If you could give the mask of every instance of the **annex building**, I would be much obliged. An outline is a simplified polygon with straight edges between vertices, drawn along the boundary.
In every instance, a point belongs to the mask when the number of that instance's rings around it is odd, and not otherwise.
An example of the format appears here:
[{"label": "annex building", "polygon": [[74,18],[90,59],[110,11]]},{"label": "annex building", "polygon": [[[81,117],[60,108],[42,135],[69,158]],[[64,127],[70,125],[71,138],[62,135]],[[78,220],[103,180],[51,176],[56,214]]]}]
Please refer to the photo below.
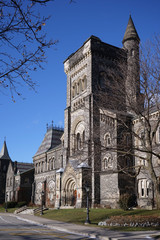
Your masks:
[{"label": "annex building", "polygon": [[[47,131],[43,140],[33,159],[35,169],[34,190],[34,203],[40,206],[42,199],[42,192],[46,206],[52,206],[56,207],[65,206],[74,206],[78,208],[85,206],[86,202],[86,193],[85,186],[89,187],[89,200],[91,206],[104,206],[117,207],[120,195],[127,193],[136,195],[141,206],[148,205],[148,195],[151,194],[147,189],[149,185],[145,174],[140,175],[137,180],[134,176],[133,169],[135,162],[133,155],[126,156],[114,150],[121,145],[123,139],[123,149],[131,148],[134,140],[129,138],[122,139],[122,132],[128,133],[132,127],[133,119],[132,113],[128,111],[127,104],[128,99],[124,96],[126,91],[135,104],[138,102],[141,95],[139,85],[139,61],[137,60],[139,55],[139,44],[140,40],[131,17],[130,16],[123,40],[123,47],[119,48],[103,42],[97,37],[93,36],[87,39],[81,47],[64,61],[64,69],[67,76],[67,94],[64,126],[64,130],[53,126],[53,124],[47,127]],[[118,89],[114,83],[113,70],[118,68],[117,63],[121,61],[125,63],[130,73],[134,71],[134,75],[126,75],[125,78],[120,78],[119,86],[123,87],[124,94],[118,94]],[[125,130],[118,121],[119,115],[128,126]],[[128,175],[119,169],[127,166]],[[134,125],[137,127],[138,122],[134,119]],[[138,158],[135,163],[138,164]],[[117,74],[122,75],[118,71]],[[114,94],[116,91],[116,98]],[[157,169],[157,176],[159,174]]]}]

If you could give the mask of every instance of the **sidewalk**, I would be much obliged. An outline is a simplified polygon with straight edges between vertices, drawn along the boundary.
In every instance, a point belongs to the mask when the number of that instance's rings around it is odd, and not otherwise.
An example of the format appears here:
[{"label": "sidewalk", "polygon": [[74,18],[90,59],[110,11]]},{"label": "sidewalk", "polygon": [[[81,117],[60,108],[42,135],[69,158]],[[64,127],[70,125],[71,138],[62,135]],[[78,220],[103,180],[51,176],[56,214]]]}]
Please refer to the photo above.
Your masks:
[{"label": "sidewalk", "polygon": [[112,231],[105,228],[96,227],[92,227],[84,225],[80,225],[62,222],[54,220],[50,220],[42,217],[39,217],[27,214],[9,214],[21,220],[36,224],[39,224],[54,230],[57,230],[70,233],[84,235],[82,236],[87,236],[93,238],[104,240],[116,240],[123,239],[128,240],[133,239],[131,240],[140,239],[155,239],[150,236],[156,235],[154,236],[159,235],[159,231],[149,231],[129,232],[122,232]]}]

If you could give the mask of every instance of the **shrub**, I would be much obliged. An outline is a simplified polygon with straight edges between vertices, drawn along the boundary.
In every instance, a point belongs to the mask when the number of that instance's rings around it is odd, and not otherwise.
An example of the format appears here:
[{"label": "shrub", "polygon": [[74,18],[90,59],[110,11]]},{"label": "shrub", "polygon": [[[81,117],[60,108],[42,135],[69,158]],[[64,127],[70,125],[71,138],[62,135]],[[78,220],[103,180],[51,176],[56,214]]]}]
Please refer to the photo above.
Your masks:
[{"label": "shrub", "polygon": [[28,204],[27,203],[26,201],[21,201],[23,202],[18,202],[16,206],[17,207],[19,208],[24,206]]},{"label": "shrub", "polygon": [[119,203],[120,208],[126,211],[127,210],[132,207],[135,207],[136,205],[136,196],[134,195],[124,194],[120,196]]},{"label": "shrub", "polygon": [[[17,204],[17,202],[13,201],[9,201],[11,202],[7,202],[7,208],[15,208],[15,207]],[[6,203],[3,203],[3,207],[5,208],[6,207]]]}]

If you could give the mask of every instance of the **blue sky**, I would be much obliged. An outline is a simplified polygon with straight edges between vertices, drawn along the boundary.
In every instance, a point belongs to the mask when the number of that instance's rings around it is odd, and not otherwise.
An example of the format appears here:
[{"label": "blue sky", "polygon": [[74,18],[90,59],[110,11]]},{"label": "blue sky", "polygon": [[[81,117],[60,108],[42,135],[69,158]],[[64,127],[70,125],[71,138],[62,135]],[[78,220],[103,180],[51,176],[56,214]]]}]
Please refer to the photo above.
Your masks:
[{"label": "blue sky", "polygon": [[55,125],[60,126],[64,126],[64,110],[66,106],[66,78],[63,66],[63,62],[68,56],[79,48],[88,37],[95,35],[105,42],[122,48],[122,41],[129,18],[130,13],[133,20],[142,43],[145,43],[146,39],[151,39],[155,33],[160,35],[160,13],[159,15],[160,4],[160,0],[75,0],[76,3],[69,4],[69,0],[56,0],[44,10],[45,14],[52,15],[46,26],[48,37],[59,41],[57,45],[47,51],[47,63],[44,70],[40,70],[31,74],[32,78],[38,81],[37,93],[22,87],[21,91],[25,100],[17,97],[15,103],[12,102],[10,96],[6,94],[0,94],[0,116],[1,121],[0,128],[0,149],[2,147],[5,136],[10,157],[13,161],[28,162],[32,162],[32,158],[40,145],[46,132],[46,123],[51,124],[52,119]]}]

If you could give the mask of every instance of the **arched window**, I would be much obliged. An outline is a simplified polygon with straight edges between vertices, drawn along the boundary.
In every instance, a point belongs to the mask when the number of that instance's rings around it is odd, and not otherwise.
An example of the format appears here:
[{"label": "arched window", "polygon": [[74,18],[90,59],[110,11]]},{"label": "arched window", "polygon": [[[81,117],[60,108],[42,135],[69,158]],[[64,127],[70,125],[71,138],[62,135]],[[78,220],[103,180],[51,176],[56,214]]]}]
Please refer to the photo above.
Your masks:
[{"label": "arched window", "polygon": [[83,146],[84,148],[85,138],[85,131],[83,131],[82,138]]},{"label": "arched window", "polygon": [[138,192],[140,197],[147,198],[149,195],[149,190],[153,189],[152,188],[151,181],[147,179],[140,179],[138,185]]},{"label": "arched window", "polygon": [[77,88],[76,93],[78,96],[79,92],[79,81],[76,85]]},{"label": "arched window", "polygon": [[103,89],[106,87],[106,82],[107,76],[106,72],[103,71],[99,73],[99,86],[102,90]]},{"label": "arched window", "polygon": [[105,147],[107,147],[111,145],[111,140],[110,133],[106,133],[104,137],[105,145],[104,143]]},{"label": "arched window", "polygon": [[104,169],[107,169],[112,168],[112,160],[111,155],[109,155],[105,157],[104,160]]},{"label": "arched window", "polygon": [[83,92],[82,91],[82,80],[80,78],[78,85],[79,83],[79,93]]},{"label": "arched window", "polygon": [[134,57],[135,55],[135,50],[133,49],[131,49],[131,56]]},{"label": "arched window", "polygon": [[75,96],[75,86],[73,84],[72,89],[72,98],[76,97]]},{"label": "arched window", "polygon": [[146,131],[142,130],[139,135],[140,139],[139,138],[140,142],[139,140],[140,144],[138,145],[142,146],[145,146],[145,132]]},{"label": "arched window", "polygon": [[77,133],[77,150],[80,150],[81,148],[81,142],[80,133]]},{"label": "arched window", "polygon": [[44,162],[42,162],[41,165],[41,172],[44,172]]}]

